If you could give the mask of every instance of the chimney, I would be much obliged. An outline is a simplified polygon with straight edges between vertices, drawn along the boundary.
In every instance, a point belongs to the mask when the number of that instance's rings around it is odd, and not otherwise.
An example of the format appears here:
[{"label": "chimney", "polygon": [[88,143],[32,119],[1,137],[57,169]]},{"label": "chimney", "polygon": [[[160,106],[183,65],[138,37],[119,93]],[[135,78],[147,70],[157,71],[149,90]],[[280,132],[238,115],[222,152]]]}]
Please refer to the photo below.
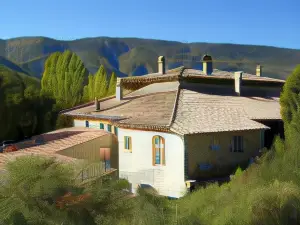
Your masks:
[{"label": "chimney", "polygon": [[262,74],[262,67],[259,63],[256,68],[256,76],[260,77]]},{"label": "chimney", "polygon": [[211,75],[213,71],[213,66],[212,57],[208,55],[204,55],[202,59],[203,63],[203,71],[205,75]]},{"label": "chimney", "polygon": [[165,57],[163,56],[159,56],[158,59],[158,73],[163,74],[165,74]]},{"label": "chimney", "polygon": [[97,98],[96,96],[95,99],[95,107],[96,111],[99,111],[100,109],[100,103],[98,99]]},{"label": "chimney", "polygon": [[121,78],[117,78],[116,91],[116,99],[120,101],[123,99],[123,98],[122,93],[123,95],[122,91],[123,93],[122,89]]},{"label": "chimney", "polygon": [[243,72],[241,71],[237,72],[234,73],[235,83],[235,90],[236,94],[240,96],[241,94],[241,88],[242,78]]}]

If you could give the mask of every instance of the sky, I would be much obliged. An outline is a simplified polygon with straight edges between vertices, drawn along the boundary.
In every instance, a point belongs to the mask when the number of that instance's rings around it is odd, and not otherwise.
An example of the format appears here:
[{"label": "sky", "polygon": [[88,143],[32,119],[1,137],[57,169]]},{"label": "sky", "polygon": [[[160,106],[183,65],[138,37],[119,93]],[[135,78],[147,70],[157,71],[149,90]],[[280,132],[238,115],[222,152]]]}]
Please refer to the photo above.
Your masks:
[{"label": "sky", "polygon": [[1,0],[0,25],[0,39],[5,39],[23,36],[44,36],[62,40],[72,40],[81,38],[105,36],[112,37],[132,37],[171,40],[183,42],[202,42],[248,44],[273,46],[300,49],[300,18],[299,14],[300,0],[201,0],[167,0],[163,1],[153,0],[149,1],[139,0],[55,0],[48,1],[43,0]]}]

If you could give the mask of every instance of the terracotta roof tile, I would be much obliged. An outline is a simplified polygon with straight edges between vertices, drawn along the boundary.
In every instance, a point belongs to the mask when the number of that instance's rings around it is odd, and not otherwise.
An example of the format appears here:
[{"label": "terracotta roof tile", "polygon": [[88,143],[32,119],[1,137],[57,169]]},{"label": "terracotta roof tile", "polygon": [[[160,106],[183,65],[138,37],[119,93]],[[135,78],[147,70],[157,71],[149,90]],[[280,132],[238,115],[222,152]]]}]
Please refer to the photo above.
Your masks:
[{"label": "terracotta roof tile", "polygon": [[58,160],[64,162],[73,162],[78,160],[74,158],[61,155],[58,152],[64,149],[83,143],[88,141],[108,134],[106,131],[93,129],[89,128],[77,128],[73,127],[75,128],[70,128],[62,129],[40,135],[34,137],[31,139],[43,139],[44,143],[38,145],[25,148],[14,152],[4,153],[0,153],[0,167],[2,167],[6,164],[8,160],[13,160],[17,157],[27,155],[39,155],[43,156],[54,157]]}]

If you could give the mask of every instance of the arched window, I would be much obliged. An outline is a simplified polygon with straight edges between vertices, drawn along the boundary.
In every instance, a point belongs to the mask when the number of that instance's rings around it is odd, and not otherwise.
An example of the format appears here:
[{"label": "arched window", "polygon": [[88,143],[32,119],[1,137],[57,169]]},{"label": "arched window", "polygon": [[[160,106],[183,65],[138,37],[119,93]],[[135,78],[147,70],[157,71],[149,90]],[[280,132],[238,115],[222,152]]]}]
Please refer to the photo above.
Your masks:
[{"label": "arched window", "polygon": [[153,165],[165,165],[165,141],[163,137],[159,136],[154,136],[152,140]]}]

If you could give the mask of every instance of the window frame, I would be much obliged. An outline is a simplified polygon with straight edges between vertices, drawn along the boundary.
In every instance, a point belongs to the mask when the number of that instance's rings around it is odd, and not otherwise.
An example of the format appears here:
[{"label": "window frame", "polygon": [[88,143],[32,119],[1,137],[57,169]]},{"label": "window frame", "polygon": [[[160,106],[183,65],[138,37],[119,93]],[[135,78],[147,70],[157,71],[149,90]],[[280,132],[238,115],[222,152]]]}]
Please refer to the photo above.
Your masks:
[{"label": "window frame", "polygon": [[[165,154],[165,140],[162,136],[156,135],[152,137],[152,162],[153,166],[164,166],[166,165]],[[158,164],[156,161],[156,155],[158,149],[160,160],[160,161]],[[158,137],[159,146],[157,149],[156,145],[156,141]],[[162,144],[162,148],[161,146]]]},{"label": "window frame", "polygon": [[[132,152],[132,140],[131,136],[124,136],[124,151],[127,152]],[[125,145],[129,144],[128,145],[128,146]]]},{"label": "window frame", "polygon": [[244,152],[244,143],[243,136],[238,135],[234,135],[236,136],[233,136],[232,141],[231,152],[242,152],[240,153]]},{"label": "window frame", "polygon": [[219,151],[221,147],[220,145],[220,141],[218,137],[214,136],[213,135],[210,146],[210,150],[215,151]]}]

